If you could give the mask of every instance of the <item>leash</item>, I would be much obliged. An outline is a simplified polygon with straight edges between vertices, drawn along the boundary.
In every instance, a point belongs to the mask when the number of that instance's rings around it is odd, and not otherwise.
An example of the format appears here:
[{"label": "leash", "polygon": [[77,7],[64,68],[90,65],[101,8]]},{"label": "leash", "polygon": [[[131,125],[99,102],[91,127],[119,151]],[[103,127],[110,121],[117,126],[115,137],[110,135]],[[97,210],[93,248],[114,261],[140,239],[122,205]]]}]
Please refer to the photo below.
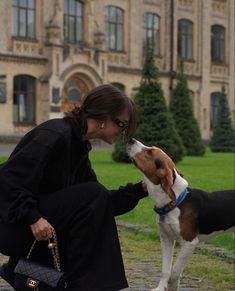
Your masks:
[{"label": "leash", "polygon": [[154,207],[154,211],[159,214],[160,218],[160,221],[163,222],[165,218],[165,215],[171,211],[181,203],[185,198],[189,192],[187,188],[183,191],[182,191],[175,201],[171,201],[161,208],[157,208],[156,204]]}]

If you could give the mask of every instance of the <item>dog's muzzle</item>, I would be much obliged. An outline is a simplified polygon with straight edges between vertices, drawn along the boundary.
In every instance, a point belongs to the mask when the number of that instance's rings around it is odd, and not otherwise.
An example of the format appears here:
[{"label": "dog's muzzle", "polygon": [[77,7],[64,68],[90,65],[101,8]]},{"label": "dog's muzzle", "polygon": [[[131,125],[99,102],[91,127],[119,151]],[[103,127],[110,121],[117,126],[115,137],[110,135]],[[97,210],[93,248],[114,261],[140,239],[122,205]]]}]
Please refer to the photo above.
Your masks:
[{"label": "dog's muzzle", "polygon": [[130,158],[134,157],[137,153],[141,152],[142,148],[146,147],[141,143],[135,139],[133,138],[131,138],[128,142],[126,147],[127,153],[130,157]]}]

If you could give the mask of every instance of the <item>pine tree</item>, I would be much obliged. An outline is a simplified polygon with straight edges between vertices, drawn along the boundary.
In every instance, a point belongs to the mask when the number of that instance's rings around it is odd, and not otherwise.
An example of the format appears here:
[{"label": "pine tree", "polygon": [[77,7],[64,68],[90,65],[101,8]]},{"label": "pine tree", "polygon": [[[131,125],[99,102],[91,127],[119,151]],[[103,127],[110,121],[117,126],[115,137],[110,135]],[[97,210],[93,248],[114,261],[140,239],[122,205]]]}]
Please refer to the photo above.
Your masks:
[{"label": "pine tree", "polygon": [[215,120],[215,125],[212,138],[211,137],[210,147],[212,151],[217,152],[234,152],[235,148],[235,131],[232,125],[227,99],[226,96],[225,87],[223,84],[222,89],[222,91],[219,98],[218,108],[216,122]]},{"label": "pine tree", "polygon": [[[158,80],[158,70],[154,62],[153,49],[149,48],[142,71],[142,79],[137,91],[135,98],[135,101],[139,109],[139,125],[135,137],[137,139],[149,146],[154,145],[161,148],[175,161],[181,160],[185,152],[183,144],[175,128],[173,119],[167,107],[162,88],[160,83]],[[116,144],[113,156],[114,160],[119,161],[127,161],[128,159],[120,160],[123,155],[123,148],[120,146],[121,142]]]},{"label": "pine tree", "polygon": [[186,78],[183,71],[183,63],[181,63],[181,67],[178,76],[178,81],[173,91],[172,96],[170,102],[170,110],[173,116],[177,130],[182,140],[186,150],[186,155],[198,156],[202,156],[205,152],[205,147],[203,144],[198,124],[194,116],[192,107],[192,103],[190,95],[190,91],[189,91]]}]

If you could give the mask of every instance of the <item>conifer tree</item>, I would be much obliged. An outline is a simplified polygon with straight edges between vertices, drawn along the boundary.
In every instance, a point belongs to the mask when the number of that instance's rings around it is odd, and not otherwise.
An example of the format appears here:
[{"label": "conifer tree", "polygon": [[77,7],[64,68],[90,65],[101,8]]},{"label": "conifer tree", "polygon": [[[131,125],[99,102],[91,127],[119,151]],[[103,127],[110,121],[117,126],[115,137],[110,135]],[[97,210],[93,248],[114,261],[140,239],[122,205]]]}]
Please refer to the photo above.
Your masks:
[{"label": "conifer tree", "polygon": [[222,89],[222,91],[219,98],[218,108],[216,122],[215,120],[215,125],[212,138],[211,137],[210,147],[212,151],[217,152],[234,152],[235,148],[235,131],[233,127],[232,126],[231,118],[228,106],[227,98],[226,97],[225,87],[223,84]]},{"label": "conifer tree", "polygon": [[175,122],[176,128],[183,142],[187,155],[198,156],[202,156],[205,152],[205,147],[203,144],[198,124],[193,114],[192,101],[190,96],[190,92],[188,88],[187,81],[183,71],[183,64],[181,61],[180,71],[178,75],[178,81],[174,89],[172,95],[170,102],[170,110],[172,113]]},{"label": "conifer tree", "polygon": [[[181,160],[185,152],[182,141],[175,128],[173,119],[167,107],[162,88],[158,78],[158,70],[154,62],[153,50],[150,46],[146,56],[142,72],[142,79],[135,96],[135,101],[139,109],[139,123],[135,138],[147,145],[155,145],[161,148],[175,161]],[[119,161],[127,161],[128,159],[121,160],[123,157],[123,144],[117,142],[113,156],[114,160]]]}]

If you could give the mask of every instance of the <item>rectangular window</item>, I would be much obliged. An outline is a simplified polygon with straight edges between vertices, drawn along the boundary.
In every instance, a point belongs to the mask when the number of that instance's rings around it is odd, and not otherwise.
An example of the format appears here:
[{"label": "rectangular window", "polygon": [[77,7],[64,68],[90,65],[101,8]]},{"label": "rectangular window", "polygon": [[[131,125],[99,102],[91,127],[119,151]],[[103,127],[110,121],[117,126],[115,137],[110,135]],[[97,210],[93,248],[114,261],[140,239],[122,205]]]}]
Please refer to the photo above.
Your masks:
[{"label": "rectangular window", "polygon": [[35,36],[35,0],[15,0],[11,3],[13,4],[12,9],[12,25],[13,29],[12,30],[13,36],[15,36],[27,38],[34,38]]},{"label": "rectangular window", "polygon": [[105,8],[105,40],[106,48],[109,49],[118,51],[122,51],[123,49],[123,12],[120,8],[113,6],[108,6],[106,7]]},{"label": "rectangular window", "polygon": [[81,1],[77,0],[64,0],[64,35],[65,41],[66,41],[70,43],[78,43],[82,41],[83,37],[83,5]]}]

